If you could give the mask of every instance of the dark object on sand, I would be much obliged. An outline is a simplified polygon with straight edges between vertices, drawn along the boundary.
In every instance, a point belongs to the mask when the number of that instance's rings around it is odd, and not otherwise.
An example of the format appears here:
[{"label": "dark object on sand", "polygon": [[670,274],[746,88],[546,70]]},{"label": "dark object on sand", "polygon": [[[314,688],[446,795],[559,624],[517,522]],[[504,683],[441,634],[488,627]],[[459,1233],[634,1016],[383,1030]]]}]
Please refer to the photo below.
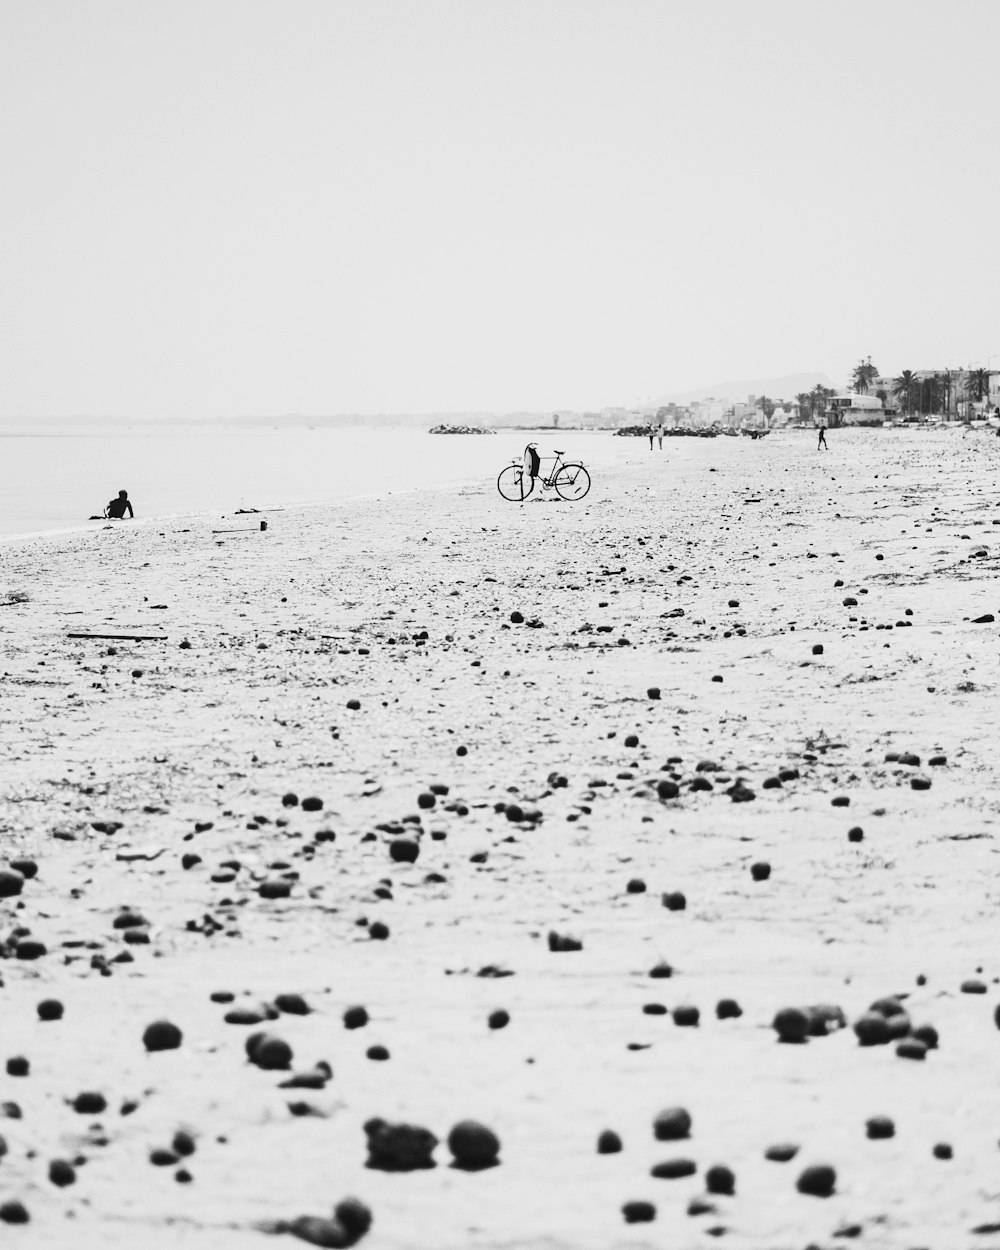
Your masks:
[{"label": "dark object on sand", "polygon": [[690,1134],[692,1123],[692,1119],[688,1111],[682,1107],[671,1107],[660,1112],[655,1118],[653,1124],[654,1138],[659,1141],[686,1139]]},{"label": "dark object on sand", "polygon": [[656,1206],[648,1201],[635,1200],[624,1203],[621,1209],[624,1220],[628,1224],[654,1221],[656,1217]]},{"label": "dark object on sand", "polygon": [[455,1167],[470,1171],[481,1170],[495,1165],[498,1161],[500,1146],[499,1137],[489,1128],[476,1120],[467,1120],[457,1123],[451,1130],[448,1137],[448,1146],[453,1156]]},{"label": "dark object on sand", "polygon": [[824,1198],[831,1196],[835,1192],[836,1180],[836,1172],[830,1165],[814,1165],[803,1170],[797,1181],[796,1188],[801,1193]]},{"label": "dark object on sand", "polygon": [[808,1034],[809,1028],[809,1018],[807,1013],[798,1007],[786,1007],[776,1013],[772,1025],[781,1042],[795,1044],[804,1042]]},{"label": "dark object on sand", "polygon": [[367,1138],[368,1156],[366,1166],[385,1171],[407,1171],[434,1167],[433,1152],[438,1142],[436,1136],[425,1127],[403,1123],[391,1124],[379,1118],[373,1118],[363,1126]]},{"label": "dark object on sand", "polygon": [[182,1032],[177,1026],[167,1020],[159,1020],[150,1024],[144,1031],[143,1040],[146,1050],[152,1052],[179,1048],[182,1041]]}]

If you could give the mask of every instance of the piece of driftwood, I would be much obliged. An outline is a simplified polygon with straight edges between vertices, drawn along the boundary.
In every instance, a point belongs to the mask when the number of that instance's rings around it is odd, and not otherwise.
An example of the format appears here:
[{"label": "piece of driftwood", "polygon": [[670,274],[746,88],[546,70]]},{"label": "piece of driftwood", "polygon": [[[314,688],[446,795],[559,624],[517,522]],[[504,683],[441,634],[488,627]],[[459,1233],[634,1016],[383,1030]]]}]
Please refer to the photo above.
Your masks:
[{"label": "piece of driftwood", "polygon": [[124,641],[167,641],[167,635],[142,635],[115,633],[69,632],[66,637],[74,639],[115,640]]}]

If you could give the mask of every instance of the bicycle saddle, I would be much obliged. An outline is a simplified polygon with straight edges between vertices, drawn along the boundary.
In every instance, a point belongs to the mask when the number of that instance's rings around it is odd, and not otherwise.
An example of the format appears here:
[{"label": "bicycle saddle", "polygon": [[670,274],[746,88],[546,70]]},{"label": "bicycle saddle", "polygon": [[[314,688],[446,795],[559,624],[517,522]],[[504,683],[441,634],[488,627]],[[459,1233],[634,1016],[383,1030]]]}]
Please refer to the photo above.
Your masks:
[{"label": "bicycle saddle", "polygon": [[564,452],[560,450],[555,450],[554,454],[558,456],[564,454]]}]

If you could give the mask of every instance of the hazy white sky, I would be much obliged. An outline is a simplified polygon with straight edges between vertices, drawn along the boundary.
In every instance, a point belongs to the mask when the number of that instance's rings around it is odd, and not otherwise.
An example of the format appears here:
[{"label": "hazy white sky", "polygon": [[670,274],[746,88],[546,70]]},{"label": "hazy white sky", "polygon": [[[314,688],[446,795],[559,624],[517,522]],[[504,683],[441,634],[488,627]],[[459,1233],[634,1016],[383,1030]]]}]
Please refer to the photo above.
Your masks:
[{"label": "hazy white sky", "polygon": [[140,416],[592,408],[724,380],[818,368],[840,382],[862,353],[887,372],[1000,361],[1000,194],[996,174],[1000,89],[1000,5],[994,0],[160,0],[1,0],[0,10],[0,415],[93,414]]}]

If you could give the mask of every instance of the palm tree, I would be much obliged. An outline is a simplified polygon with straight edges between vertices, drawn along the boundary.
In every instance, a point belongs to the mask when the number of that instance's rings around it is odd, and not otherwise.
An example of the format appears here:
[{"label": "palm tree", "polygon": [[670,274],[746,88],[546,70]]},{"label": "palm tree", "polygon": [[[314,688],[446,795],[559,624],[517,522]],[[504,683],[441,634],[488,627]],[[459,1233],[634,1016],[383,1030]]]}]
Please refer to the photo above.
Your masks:
[{"label": "palm tree", "polygon": [[970,370],[965,379],[965,391],[970,400],[980,403],[988,394],[990,373],[988,369],[979,368],[974,370]]},{"label": "palm tree", "polygon": [[812,404],[810,392],[800,392],[795,395],[795,401],[799,409],[799,420],[804,419],[807,411],[811,414]]},{"label": "palm tree", "polygon": [[852,382],[855,392],[859,394],[867,394],[871,383],[878,375],[878,368],[872,364],[870,355],[866,360],[862,359],[854,369],[852,375]]},{"label": "palm tree", "polygon": [[918,382],[912,370],[904,370],[894,381],[892,392],[894,398],[902,400],[904,405],[904,410],[907,416],[911,415],[913,393]]},{"label": "palm tree", "polygon": [[818,410],[821,416],[825,413],[826,407],[827,388],[823,387],[822,384],[817,383],[810,393],[810,405],[811,415],[814,421]]},{"label": "palm tree", "polygon": [[773,401],[764,394],[755,400],[755,406],[761,410],[765,417],[769,419],[773,414],[775,406]]}]

